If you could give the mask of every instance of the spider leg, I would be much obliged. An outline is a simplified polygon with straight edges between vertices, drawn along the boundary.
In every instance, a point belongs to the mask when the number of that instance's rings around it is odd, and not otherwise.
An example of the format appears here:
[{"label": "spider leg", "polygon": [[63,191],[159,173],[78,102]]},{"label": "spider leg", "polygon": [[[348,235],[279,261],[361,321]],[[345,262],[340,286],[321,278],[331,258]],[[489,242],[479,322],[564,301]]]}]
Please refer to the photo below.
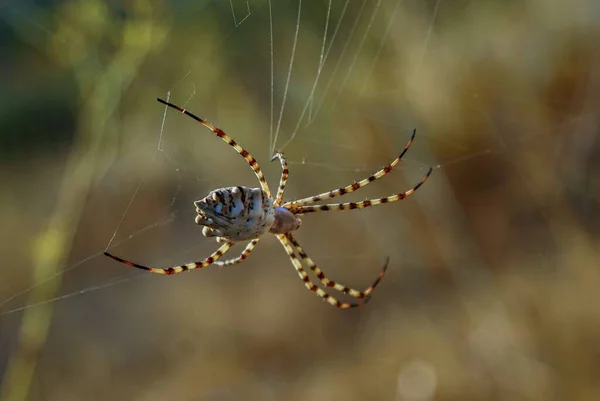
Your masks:
[{"label": "spider leg", "polygon": [[334,204],[318,205],[301,206],[291,209],[290,210],[295,214],[303,214],[323,211],[336,210],[346,210],[359,209],[368,207],[402,200],[414,193],[429,177],[432,171],[431,166],[428,171],[418,184],[411,189],[403,193],[381,198],[372,199],[359,202],[351,202]]},{"label": "spider leg", "polygon": [[374,181],[383,177],[393,170],[399,163],[401,159],[411,146],[416,134],[416,129],[413,129],[411,137],[409,141],[397,158],[395,159],[389,164],[370,176],[360,181],[338,189],[323,193],[314,196],[288,202],[283,205],[285,207],[295,212],[296,209],[300,206],[312,204],[321,200],[334,198],[349,193],[353,192],[365,186]]},{"label": "spider leg", "polygon": [[277,158],[278,158],[281,164],[282,170],[279,186],[276,199],[274,203],[275,206],[279,206],[282,203],[283,199],[285,186],[287,182],[289,175],[289,171],[287,163],[282,152],[278,152],[272,157],[271,162]]},{"label": "spider leg", "polygon": [[300,256],[324,285],[328,287],[333,288],[343,293],[351,296],[355,298],[363,299],[371,294],[384,276],[388,266],[389,258],[387,258],[384,266],[378,277],[371,286],[367,287],[364,291],[360,291],[335,282],[327,278],[321,269],[319,269],[312,259],[307,255],[297,241],[293,237],[289,232],[286,236],[295,248]]},{"label": "spider leg", "polygon": [[187,115],[212,131],[216,135],[236,150],[248,163],[254,172],[259,181],[261,187],[269,197],[271,197],[271,193],[263,173],[258,163],[254,157],[221,129],[215,126],[209,122],[178,106],[161,99],[157,98],[159,102],[179,111],[180,112]]},{"label": "spider leg", "polygon": [[238,257],[230,259],[223,261],[218,261],[214,262],[215,265],[222,266],[227,266],[237,264],[243,262],[252,252],[256,245],[260,240],[257,238],[248,243],[246,247],[243,251]]},{"label": "spider leg", "polygon": [[284,234],[278,234],[277,237],[280,242],[289,256],[294,267],[307,288],[329,304],[337,308],[344,309],[362,306],[368,302],[370,298],[368,297],[357,303],[349,303],[341,302],[330,295],[322,289],[317,286],[311,281],[297,256],[293,247],[290,243],[287,236]]},{"label": "spider leg", "polygon": [[158,274],[167,275],[175,274],[190,270],[207,267],[212,264],[225,254],[233,244],[233,242],[228,242],[223,245],[207,258],[205,260],[168,268],[155,268],[142,265],[121,258],[104,251],[104,255],[129,266],[134,267]]}]

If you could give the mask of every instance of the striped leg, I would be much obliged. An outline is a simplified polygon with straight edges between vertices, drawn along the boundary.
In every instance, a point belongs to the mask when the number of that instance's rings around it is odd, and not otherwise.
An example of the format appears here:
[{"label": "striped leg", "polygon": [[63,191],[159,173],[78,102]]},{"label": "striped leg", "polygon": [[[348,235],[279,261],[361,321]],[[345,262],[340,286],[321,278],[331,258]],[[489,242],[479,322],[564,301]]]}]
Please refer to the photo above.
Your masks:
[{"label": "striped leg", "polygon": [[386,197],[367,200],[359,202],[351,202],[334,204],[318,205],[301,206],[291,209],[294,214],[303,214],[323,211],[336,210],[346,210],[359,209],[368,207],[402,200],[414,193],[429,177],[432,171],[431,167],[426,174],[416,186],[409,190],[403,193]]},{"label": "striped leg", "polygon": [[269,197],[271,197],[271,193],[263,173],[258,163],[250,153],[242,147],[233,139],[222,130],[216,127],[207,121],[180,107],[159,98],[156,98],[159,102],[177,110],[182,113],[190,117],[209,129],[228,144],[234,148],[247,162],[254,172],[260,183],[261,187]]},{"label": "striped leg", "polygon": [[306,272],[302,266],[297,256],[293,247],[290,243],[287,236],[284,234],[278,234],[277,237],[281,243],[290,258],[295,269],[307,288],[315,293],[325,301],[331,305],[338,308],[344,309],[362,306],[367,303],[370,298],[368,297],[357,303],[347,303],[341,302],[336,299],[314,284],[309,278]]},{"label": "striped leg", "polygon": [[320,270],[314,262],[304,251],[297,241],[293,237],[291,234],[287,234],[287,237],[294,247],[300,256],[324,285],[356,298],[363,299],[371,294],[384,276],[389,262],[389,258],[387,258],[384,266],[378,277],[371,286],[362,291],[347,287],[341,284],[335,282],[327,278],[324,273]]},{"label": "striped leg", "polygon": [[134,267],[158,274],[167,275],[175,274],[195,269],[207,267],[212,264],[225,254],[233,244],[233,242],[227,242],[211,255],[203,261],[190,263],[185,265],[176,266],[168,268],[157,268],[149,267],[132,262],[113,255],[104,251],[104,255],[129,266]]},{"label": "striped leg", "polygon": [[416,129],[413,129],[412,135],[409,141],[397,158],[388,165],[384,167],[372,175],[360,181],[344,187],[310,197],[292,201],[285,203],[283,206],[295,212],[297,208],[303,205],[309,205],[322,200],[334,198],[349,193],[353,192],[386,175],[394,169],[399,163],[401,159],[411,146],[416,134]]},{"label": "striped leg", "polygon": [[282,170],[279,186],[276,199],[274,203],[275,206],[279,206],[283,201],[285,185],[286,185],[289,175],[289,171],[287,163],[282,152],[278,152],[272,157],[271,162],[277,158],[278,158],[281,164]]},{"label": "striped leg", "polygon": [[244,261],[251,253],[260,239],[257,238],[248,243],[246,247],[243,251],[238,257],[230,259],[223,261],[218,261],[214,262],[215,265],[222,266],[228,266],[240,263]]}]

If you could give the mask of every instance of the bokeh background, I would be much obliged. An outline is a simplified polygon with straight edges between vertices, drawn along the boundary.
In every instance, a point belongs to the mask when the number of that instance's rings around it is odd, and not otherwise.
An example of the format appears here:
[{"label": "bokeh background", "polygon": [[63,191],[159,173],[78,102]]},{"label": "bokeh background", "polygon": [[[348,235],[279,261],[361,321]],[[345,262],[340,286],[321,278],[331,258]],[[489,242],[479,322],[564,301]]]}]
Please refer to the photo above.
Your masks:
[{"label": "bokeh background", "polygon": [[[0,2],[0,215],[2,236],[0,274],[0,400],[518,400],[600,400],[599,220],[600,124],[600,6],[595,0],[428,0],[303,2],[298,20],[299,2],[131,1],[74,0],[34,2]],[[257,184],[249,167],[229,147],[189,119],[154,102],[157,96],[169,97],[229,132],[258,159],[275,189],[280,167],[268,161],[273,149],[283,147],[292,166],[287,199],[319,193],[360,179],[394,158],[416,126],[419,135],[399,169],[354,196],[355,200],[405,191],[417,182],[430,164],[436,167],[430,179],[415,195],[397,204],[357,211],[307,215],[296,238],[332,279],[360,288],[370,284],[389,255],[389,271],[367,307],[341,311],[328,306],[304,288],[276,239],[266,237],[243,265],[220,269],[215,267],[167,278],[130,270],[102,256],[104,249],[139,262],[162,267],[202,259],[217,247],[195,226],[193,202],[215,187]],[[340,20],[308,113],[302,114],[320,64],[324,36],[327,49]],[[297,25],[298,37],[287,98],[283,100]],[[273,88],[271,84],[271,36],[273,40]],[[274,138],[282,106],[281,131]]]}]

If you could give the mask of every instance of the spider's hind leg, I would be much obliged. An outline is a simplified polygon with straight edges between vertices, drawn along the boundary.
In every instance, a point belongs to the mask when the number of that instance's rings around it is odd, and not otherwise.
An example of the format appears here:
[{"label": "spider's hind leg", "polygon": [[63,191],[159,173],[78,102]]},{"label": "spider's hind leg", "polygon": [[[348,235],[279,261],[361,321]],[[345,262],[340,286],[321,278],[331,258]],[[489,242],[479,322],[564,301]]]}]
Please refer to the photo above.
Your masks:
[{"label": "spider's hind leg", "polygon": [[234,242],[227,242],[219,248],[208,257],[201,261],[189,263],[184,265],[180,265],[167,268],[156,268],[138,264],[111,254],[105,250],[104,255],[126,265],[148,271],[152,273],[164,275],[170,275],[192,270],[204,268],[213,264],[230,249]]},{"label": "spider's hind leg", "polygon": [[221,267],[228,266],[241,263],[251,254],[259,240],[258,238],[248,243],[245,248],[240,255],[234,258],[223,261],[217,261],[213,263]]}]

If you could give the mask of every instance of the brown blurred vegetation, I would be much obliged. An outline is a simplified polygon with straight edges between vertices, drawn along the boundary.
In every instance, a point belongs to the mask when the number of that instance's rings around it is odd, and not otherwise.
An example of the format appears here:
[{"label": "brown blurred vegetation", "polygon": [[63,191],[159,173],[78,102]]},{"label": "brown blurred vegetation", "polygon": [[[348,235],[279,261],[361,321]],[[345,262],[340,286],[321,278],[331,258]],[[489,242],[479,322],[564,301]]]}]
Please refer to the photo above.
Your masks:
[{"label": "brown blurred vegetation", "polygon": [[[10,1],[0,4],[1,95],[0,120],[2,254],[0,296],[0,400],[517,400],[600,400],[599,225],[600,174],[600,8],[594,0],[382,1],[370,32],[364,35],[376,2],[350,2],[317,90],[314,119],[284,150],[292,163],[287,198],[311,195],[359,179],[393,158],[416,126],[419,134],[402,167],[354,199],[396,193],[414,184],[429,165],[440,165],[416,195],[398,204],[352,212],[306,216],[297,239],[332,279],[360,288],[373,280],[386,254],[391,257],[389,272],[367,307],[342,312],[324,304],[302,286],[280,246],[271,237],[242,265],[163,278],[128,270],[100,255],[108,243],[115,254],[159,267],[200,259],[217,247],[194,226],[192,201],[211,189],[231,185],[256,185],[251,171],[231,149],[188,119],[170,111],[160,136],[164,109],[153,98],[167,96],[229,132],[261,162],[274,188],[279,166],[269,162],[270,66],[268,3],[252,0],[250,17],[235,28],[229,2],[68,0],[38,3]],[[295,62],[278,145],[289,139],[312,86],[322,43],[328,2],[303,2]],[[275,124],[279,113],[294,36],[298,2],[273,3],[275,61]],[[333,1],[328,39],[341,15],[344,1]],[[233,1],[238,22],[246,13],[244,1]],[[319,110],[318,104],[331,78],[331,90]],[[131,276],[126,282],[96,288]],[[359,16],[356,35],[349,34]],[[44,303],[67,293],[68,298]]]}]

